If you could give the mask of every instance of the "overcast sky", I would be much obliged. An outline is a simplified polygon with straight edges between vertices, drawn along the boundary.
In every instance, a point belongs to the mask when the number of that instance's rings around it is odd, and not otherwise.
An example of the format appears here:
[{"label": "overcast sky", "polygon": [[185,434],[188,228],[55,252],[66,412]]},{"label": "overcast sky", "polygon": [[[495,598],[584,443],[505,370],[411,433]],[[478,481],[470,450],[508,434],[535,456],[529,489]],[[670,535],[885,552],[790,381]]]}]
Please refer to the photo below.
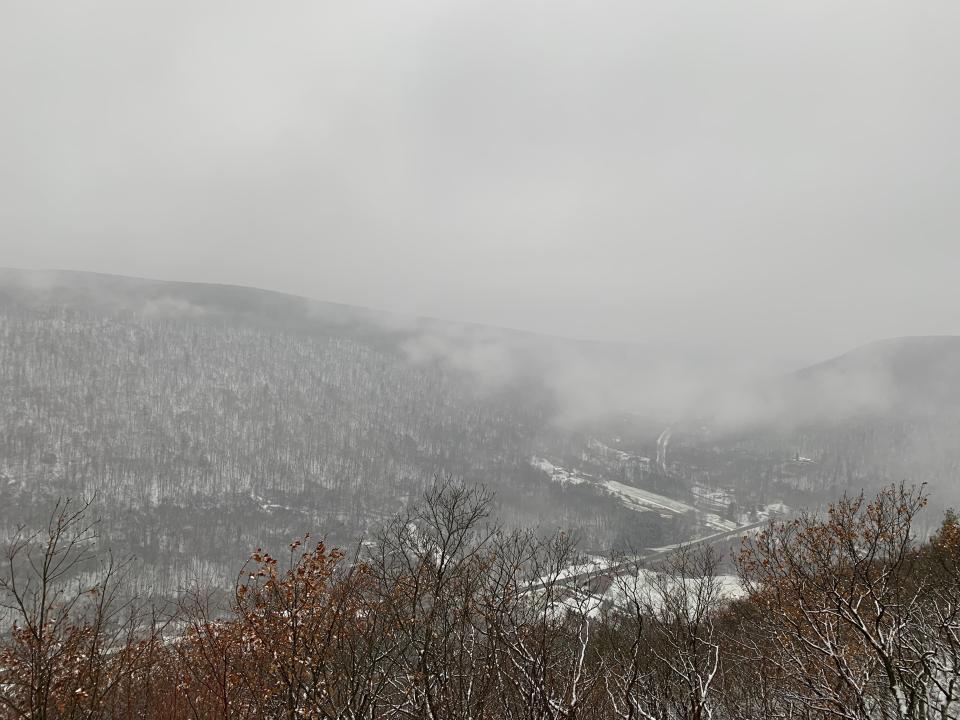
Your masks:
[{"label": "overcast sky", "polygon": [[960,2],[726,1],[485,0],[285,1],[0,0],[0,266],[62,268],[258,286],[351,304],[584,337],[696,344],[799,364],[875,338],[906,334],[960,333]]}]

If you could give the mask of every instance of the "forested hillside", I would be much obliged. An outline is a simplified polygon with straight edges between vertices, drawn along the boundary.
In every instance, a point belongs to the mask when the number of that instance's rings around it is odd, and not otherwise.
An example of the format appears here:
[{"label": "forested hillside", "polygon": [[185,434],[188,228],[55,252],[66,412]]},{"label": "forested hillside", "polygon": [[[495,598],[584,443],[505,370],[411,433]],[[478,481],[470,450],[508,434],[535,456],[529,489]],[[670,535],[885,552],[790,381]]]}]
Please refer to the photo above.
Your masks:
[{"label": "forested hillside", "polygon": [[276,544],[304,532],[321,532],[344,546],[357,541],[441,475],[484,484],[494,490],[498,517],[509,526],[573,530],[589,550],[656,547],[757,520],[773,508],[815,505],[846,492],[905,478],[930,482],[940,503],[958,499],[960,402],[955,390],[960,344],[951,338],[908,339],[878,344],[769,384],[750,397],[759,410],[739,425],[678,410],[668,431],[641,394],[629,421],[592,426],[563,419],[617,416],[619,406],[605,395],[626,377],[659,379],[656,357],[635,348],[592,345],[503,330],[407,318],[251,289],[79,274],[0,271],[0,530],[7,534],[20,524],[37,526],[56,497],[95,498],[107,541],[120,543],[143,561],[142,584],[168,595],[193,580],[223,586],[252,547]]},{"label": "forested hillside", "polygon": [[146,561],[144,582],[168,591],[195,577],[223,583],[252,547],[278,542],[305,531],[321,531],[346,544],[421,493],[437,474],[484,482],[496,489],[502,519],[516,525],[578,528],[589,542],[603,547],[624,534],[644,540],[663,540],[660,518],[639,516],[602,499],[552,485],[530,466],[531,453],[544,446],[565,447],[570,438],[551,427],[552,397],[543,386],[532,382],[478,383],[476,375],[440,357],[417,362],[401,347],[410,330],[385,328],[363,312],[331,306],[310,309],[306,301],[255,291],[164,284],[79,276],[41,288],[7,283],[0,306],[0,521],[5,532],[21,522],[34,523],[58,496],[94,497],[108,536]]},{"label": "forested hillside", "polygon": [[960,466],[960,337],[905,337],[871,343],[846,354],[784,377],[765,387],[763,399],[771,408],[760,421],[735,430],[724,442],[754,456],[771,458],[774,462],[755,474],[809,493],[816,498],[835,498],[841,494],[905,479],[929,483],[938,502],[946,504],[960,502],[960,487],[957,482]]},{"label": "forested hillside", "polygon": [[960,444],[960,337],[906,337],[872,343],[846,354],[793,373],[722,391],[707,399],[699,413],[669,427],[667,452],[650,440],[656,434],[641,417],[621,416],[594,431],[597,437],[620,440],[619,448],[665,458],[668,473],[657,481],[680,482],[733,496],[739,506],[776,501],[795,507],[813,507],[864,488],[873,489],[906,479],[927,484],[936,503],[947,506],[960,503]]}]

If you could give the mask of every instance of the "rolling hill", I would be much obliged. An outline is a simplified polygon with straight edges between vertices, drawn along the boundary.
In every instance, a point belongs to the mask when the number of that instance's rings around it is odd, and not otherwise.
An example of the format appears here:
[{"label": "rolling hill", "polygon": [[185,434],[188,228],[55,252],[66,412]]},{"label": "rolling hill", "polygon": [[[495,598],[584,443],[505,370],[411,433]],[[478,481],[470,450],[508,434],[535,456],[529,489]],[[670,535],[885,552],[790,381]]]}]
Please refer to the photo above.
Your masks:
[{"label": "rolling hill", "polygon": [[253,547],[282,545],[306,530],[345,545],[420,494],[438,473],[487,484],[497,492],[500,517],[514,525],[579,528],[592,545],[607,546],[620,535],[659,540],[664,528],[656,517],[642,517],[600,497],[549,483],[529,462],[536,452],[577,453],[579,438],[553,423],[558,406],[549,386],[540,381],[543,358],[552,357],[565,341],[501,330],[412,319],[245,288],[163,282],[87,274],[2,271],[0,287],[0,531],[40,518],[57,496],[96,496],[107,546],[136,554],[146,562],[145,582],[167,591],[194,578],[225,583]]},{"label": "rolling hill", "polygon": [[[689,398],[671,387],[697,371],[692,364],[675,371],[671,359],[640,346],[579,342],[508,330],[412,318],[248,288],[145,280],[81,273],[0,271],[0,533],[39,520],[57,496],[95,496],[106,545],[143,560],[142,583],[166,593],[192,581],[225,585],[253,547],[280,547],[302,532],[325,534],[335,543],[350,544],[421,493],[439,473],[486,484],[497,493],[497,515],[510,526],[575,529],[589,548],[652,546],[675,542],[773,503],[814,504],[848,490],[903,478],[931,482],[944,502],[960,500],[956,479],[960,465],[960,338],[905,338],[876,343],[747,391],[721,396],[729,410],[723,420],[683,419]],[[650,462],[673,403],[673,433],[663,466]],[[653,492],[663,504],[691,509],[677,514],[622,501]],[[585,482],[558,482],[541,468],[553,464]],[[621,416],[631,406],[634,435],[620,422],[593,421]]]},{"label": "rolling hill", "polygon": [[[937,506],[960,503],[960,336],[906,337],[878,341],[716,402],[714,416],[724,418],[725,422],[706,422],[708,432],[704,435],[698,422],[687,422],[684,436],[674,439],[674,451],[689,465],[714,466],[713,476],[716,484],[788,488],[806,494],[809,503],[836,498],[839,494],[899,481],[928,483]],[[728,418],[743,418],[731,423]]]}]

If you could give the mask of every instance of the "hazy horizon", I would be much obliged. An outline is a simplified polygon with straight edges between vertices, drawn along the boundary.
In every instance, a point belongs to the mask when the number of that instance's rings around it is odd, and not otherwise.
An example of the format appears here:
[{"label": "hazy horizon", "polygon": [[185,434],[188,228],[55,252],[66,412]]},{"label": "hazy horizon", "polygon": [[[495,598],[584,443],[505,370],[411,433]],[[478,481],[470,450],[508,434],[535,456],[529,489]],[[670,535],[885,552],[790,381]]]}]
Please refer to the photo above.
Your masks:
[{"label": "hazy horizon", "polygon": [[[264,287],[225,282],[213,282],[105,272],[94,270],[80,270],[51,267],[12,267],[0,266],[0,271],[9,271],[28,278],[27,284],[39,289],[57,287],[64,281],[63,275],[87,275],[128,280],[229,288],[276,293],[309,301],[361,310],[384,316],[384,329],[400,329],[408,327],[408,322],[421,321],[428,323],[426,328],[443,326],[484,329],[514,333],[533,337],[540,336],[547,340],[556,340],[590,344],[645,348],[662,351],[665,357],[670,357],[670,353],[698,352],[702,354],[691,357],[692,361],[705,364],[712,361],[720,365],[715,369],[721,379],[738,379],[752,382],[762,380],[766,374],[771,378],[776,375],[798,371],[833,360],[866,347],[902,339],[945,338],[960,338],[960,333],[911,334],[871,338],[857,345],[840,345],[836,352],[823,355],[811,354],[809,358],[796,364],[752,364],[737,365],[730,356],[717,352],[711,353],[711,348],[696,343],[696,337],[687,341],[654,343],[649,339],[592,338],[552,333],[516,326],[494,325],[451,317],[406,314],[382,308],[348,304],[335,299],[323,298]],[[163,308],[163,313],[175,311],[176,305]],[[724,375],[726,371],[734,374]]]},{"label": "hazy horizon", "polygon": [[87,3],[4,4],[6,21],[0,29],[0,156],[0,264],[248,286],[398,313],[595,340],[648,343],[720,356],[760,369],[793,369],[884,337],[960,333],[959,212],[953,197],[960,178],[960,95],[953,90],[960,54],[949,29],[960,12],[953,4],[808,3],[779,7],[749,0],[706,8],[667,3],[430,2],[286,5],[281,8],[218,1],[204,6],[95,0]]}]

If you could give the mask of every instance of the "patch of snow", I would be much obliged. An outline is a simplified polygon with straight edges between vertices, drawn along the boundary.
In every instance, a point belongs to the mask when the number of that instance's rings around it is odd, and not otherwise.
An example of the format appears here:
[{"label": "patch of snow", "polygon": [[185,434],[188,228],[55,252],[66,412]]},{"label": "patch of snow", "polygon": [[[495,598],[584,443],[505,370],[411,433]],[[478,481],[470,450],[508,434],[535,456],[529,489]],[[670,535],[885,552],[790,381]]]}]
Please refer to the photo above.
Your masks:
[{"label": "patch of snow", "polygon": [[[665,577],[652,570],[640,569],[636,575],[626,575],[617,577],[605,594],[604,599],[616,605],[622,605],[632,598],[636,597],[646,604],[655,612],[663,608],[665,596],[672,596],[678,592],[685,592],[692,603],[709,578],[700,577],[686,578],[681,580]],[[717,603],[727,602],[743,597],[746,593],[738,577],[734,575],[719,575],[712,578],[715,587],[711,590],[712,599]]]},{"label": "patch of snow", "polygon": [[704,523],[708,526],[722,531],[733,530],[737,529],[738,523],[734,521],[721,518],[719,515],[712,513],[703,514]]},{"label": "patch of snow", "polygon": [[664,511],[675,514],[684,514],[693,510],[690,505],[644,490],[626,485],[617,481],[607,481],[601,484],[615,495],[622,499],[628,507],[633,506],[658,511]]},{"label": "patch of snow", "polygon": [[792,511],[790,507],[782,503],[771,503],[765,506],[757,512],[757,516],[758,520],[768,520],[777,517],[784,517],[789,515]]},{"label": "patch of snow", "polygon": [[552,481],[562,484],[570,484],[574,485],[588,483],[591,476],[576,471],[572,471],[555,465],[543,458],[534,457],[531,461],[532,465],[546,473]]}]

